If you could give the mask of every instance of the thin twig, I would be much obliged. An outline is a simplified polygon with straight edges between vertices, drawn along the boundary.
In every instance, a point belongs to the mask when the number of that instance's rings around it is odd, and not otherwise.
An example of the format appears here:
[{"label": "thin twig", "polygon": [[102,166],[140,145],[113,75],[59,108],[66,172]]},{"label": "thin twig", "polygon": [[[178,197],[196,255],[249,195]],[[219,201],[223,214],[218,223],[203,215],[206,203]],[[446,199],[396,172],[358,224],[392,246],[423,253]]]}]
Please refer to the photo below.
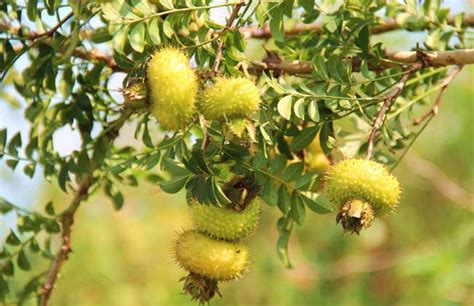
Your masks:
[{"label": "thin twig", "polygon": [[391,92],[387,95],[381,108],[377,115],[371,132],[369,137],[367,150],[367,154],[366,159],[371,160],[372,156],[374,145],[378,131],[382,125],[383,121],[384,121],[386,112],[388,111],[395,100],[400,94],[405,86],[406,83],[412,74],[424,67],[424,61],[420,60],[407,69],[407,74],[402,76],[397,84]]},{"label": "thin twig", "polygon": [[[210,72],[209,77],[212,78],[217,75],[219,68],[219,66],[223,56],[223,53],[224,41],[220,39],[216,50],[216,57]],[[227,21],[225,29],[219,33],[219,38],[222,36],[225,31],[231,28],[234,21],[237,16],[239,11],[241,7],[245,5],[245,1],[243,1],[234,6],[233,10],[228,20]]]},{"label": "thin twig", "polygon": [[[25,37],[19,37],[22,39],[33,41],[45,36],[52,37],[62,25],[66,22],[72,17],[75,15],[72,11],[62,19],[54,26],[49,30],[48,31],[40,32],[40,33],[32,31],[28,33]],[[0,30],[5,31],[8,33],[13,34],[17,34],[20,32],[21,28],[20,26],[14,26],[9,23],[2,22],[1,24],[0,22]]]},{"label": "thin twig", "polygon": [[41,37],[46,36],[52,37],[61,26],[68,20],[75,15],[74,14],[72,11],[61,20],[52,28],[48,31],[40,33],[32,32],[28,34],[28,39],[33,40],[37,39]]},{"label": "thin twig", "polygon": [[[93,171],[98,168],[98,165],[93,165],[91,170],[82,180],[69,206],[61,215],[61,246],[50,266],[48,273],[42,287],[42,293],[39,304],[42,306],[47,306],[55,283],[60,272],[62,266],[67,259],[68,255],[71,251],[71,238],[72,228],[74,221],[75,214],[80,205],[89,195],[89,188],[94,184]],[[123,112],[120,118],[110,124],[114,128],[105,133],[101,133],[99,137],[105,137],[109,142],[113,142],[118,135],[120,129],[131,115],[131,111],[128,110]]]},{"label": "thin twig", "polygon": [[446,90],[449,85],[455,78],[459,73],[462,70],[463,66],[457,66],[457,67],[453,69],[449,75],[441,82],[441,89],[437,97],[433,106],[430,110],[420,117],[414,120],[413,123],[414,125],[418,125],[423,122],[429,117],[432,115],[435,116],[438,114],[439,108],[442,102],[444,94]]}]

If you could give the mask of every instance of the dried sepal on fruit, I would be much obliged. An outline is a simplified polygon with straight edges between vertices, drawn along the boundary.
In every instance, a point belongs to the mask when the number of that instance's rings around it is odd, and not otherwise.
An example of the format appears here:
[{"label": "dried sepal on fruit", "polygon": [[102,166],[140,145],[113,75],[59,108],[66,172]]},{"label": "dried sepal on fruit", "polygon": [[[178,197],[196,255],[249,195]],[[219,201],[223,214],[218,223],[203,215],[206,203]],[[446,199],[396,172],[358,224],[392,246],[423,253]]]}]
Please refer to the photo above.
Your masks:
[{"label": "dried sepal on fruit", "polygon": [[217,120],[221,121],[248,117],[257,111],[261,102],[259,90],[252,80],[241,77],[235,78],[217,78],[213,85],[204,90],[200,97],[199,110],[204,117],[211,120]]},{"label": "dried sepal on fruit", "polygon": [[147,107],[147,97],[146,87],[144,82],[137,82],[122,90],[122,94],[124,98],[124,103],[125,107],[129,108],[136,111],[144,109]]},{"label": "dried sepal on fruit", "polygon": [[339,162],[327,172],[325,191],[327,195],[334,204],[340,210],[337,219],[343,226],[345,230],[358,233],[361,229],[369,226],[373,218],[384,216],[393,211],[397,207],[400,195],[400,186],[398,180],[388,172],[384,165],[370,160],[358,159],[350,159]]},{"label": "dried sepal on fruit", "polygon": [[198,301],[200,305],[204,305],[204,304],[209,302],[216,294],[221,296],[218,285],[218,281],[192,272],[187,275],[179,280],[184,282],[183,289],[184,293],[190,296],[192,301]]},{"label": "dried sepal on fruit", "polygon": [[189,60],[185,54],[177,49],[169,48],[164,48],[154,54],[147,65],[146,77],[149,95],[150,109],[163,129],[175,131],[187,127],[193,120],[194,115],[196,111],[196,100],[198,88],[198,83],[196,73],[189,67]]}]

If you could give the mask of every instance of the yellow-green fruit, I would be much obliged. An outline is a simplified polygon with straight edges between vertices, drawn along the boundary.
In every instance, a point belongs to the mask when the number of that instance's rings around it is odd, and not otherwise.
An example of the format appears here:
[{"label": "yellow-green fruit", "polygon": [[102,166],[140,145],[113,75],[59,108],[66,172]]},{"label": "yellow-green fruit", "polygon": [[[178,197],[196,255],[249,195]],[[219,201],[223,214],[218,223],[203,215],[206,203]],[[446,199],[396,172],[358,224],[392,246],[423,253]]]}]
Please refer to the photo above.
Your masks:
[{"label": "yellow-green fruit", "polygon": [[259,109],[260,99],[260,94],[258,89],[254,83],[250,80],[245,78],[240,77],[238,78],[218,78],[213,86],[208,88],[203,92],[199,106],[199,110],[207,119],[214,120],[220,120],[241,118],[245,118],[253,114]]},{"label": "yellow-green fruit", "polygon": [[247,237],[257,227],[260,216],[261,205],[259,200],[255,199],[240,212],[230,208],[220,207],[209,205],[201,204],[195,201],[190,206],[193,220],[197,229],[202,232],[212,237],[232,241],[240,240]]},{"label": "yellow-green fruit", "polygon": [[321,153],[312,153],[308,152],[305,156],[305,163],[309,171],[319,174],[325,173],[330,167],[330,162],[329,160],[324,153],[320,152]]},{"label": "yellow-green fruit", "polygon": [[314,139],[308,146],[306,150],[304,158],[307,169],[312,172],[320,174],[325,173],[329,169],[331,164],[330,161],[324,153],[321,147],[319,137],[319,133]]},{"label": "yellow-green fruit", "polygon": [[196,109],[195,103],[198,89],[198,83],[196,75],[189,65],[189,61],[186,55],[177,49],[165,48],[155,53],[149,62],[147,68],[147,84],[149,92],[149,99],[151,111],[158,120],[163,129],[175,131],[186,127],[192,122]]},{"label": "yellow-green fruit", "polygon": [[175,255],[178,262],[183,268],[189,272],[197,274],[210,279],[221,281],[226,281],[240,278],[247,269],[249,264],[249,254],[248,249],[243,243],[234,243],[212,239],[194,230],[183,232],[178,238],[175,245]]},{"label": "yellow-green fruit", "polygon": [[398,204],[400,193],[400,188],[398,180],[388,172],[384,165],[373,161],[361,159],[350,159],[339,162],[331,168],[327,175],[326,192],[328,196],[334,204],[340,206],[357,199],[362,200],[368,203],[374,211],[374,216],[382,216],[394,210]]}]

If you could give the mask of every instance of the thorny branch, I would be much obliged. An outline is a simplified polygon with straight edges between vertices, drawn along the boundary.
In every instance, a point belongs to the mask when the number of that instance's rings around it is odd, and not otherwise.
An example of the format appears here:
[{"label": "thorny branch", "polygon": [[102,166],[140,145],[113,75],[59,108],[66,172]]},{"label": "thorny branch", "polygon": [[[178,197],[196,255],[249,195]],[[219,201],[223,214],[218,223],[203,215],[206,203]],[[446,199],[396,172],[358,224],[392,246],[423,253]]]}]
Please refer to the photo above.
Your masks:
[{"label": "thorny branch", "polygon": [[[285,29],[285,35],[290,36],[295,36],[303,32],[312,31],[310,32],[323,33],[323,28],[322,24],[318,23],[308,24],[303,24],[299,23]],[[266,25],[266,26],[259,28],[254,26],[250,26],[241,28],[241,32],[243,33],[245,38],[268,39],[272,36],[270,28]],[[385,33],[391,31],[402,29],[402,25],[395,19],[389,19],[382,22],[382,24],[373,26],[370,30],[371,34],[378,34]],[[467,26],[469,27],[474,26],[474,13],[469,13],[464,16],[462,24],[463,26]],[[455,26],[455,16],[449,16],[447,20],[447,24],[451,26]],[[421,30],[428,29],[432,24],[426,23],[426,27]]]},{"label": "thorny branch", "polygon": [[[260,62],[255,62],[249,67],[249,71],[253,73],[258,74],[264,71],[274,71],[278,74],[308,74],[312,73],[313,69],[312,63],[308,61],[284,61],[275,57],[271,57]],[[459,49],[461,50],[439,51],[424,51],[425,59],[425,66],[435,67],[439,66],[460,65],[474,64],[474,49]],[[399,52],[386,52],[386,58],[388,61],[382,62],[377,66],[373,66],[369,65],[369,69],[375,71],[379,71],[399,65],[396,63],[407,64],[413,64],[417,62],[417,51],[401,51]],[[359,71],[361,60],[358,58],[349,58],[344,61],[353,66],[352,71]]]},{"label": "thorny branch", "polygon": [[462,70],[463,66],[457,66],[457,67],[453,69],[449,75],[441,82],[441,89],[434,103],[432,108],[430,110],[420,117],[414,120],[413,124],[418,125],[425,121],[425,120],[431,116],[433,116],[437,115],[438,111],[443,99],[444,94],[448,86],[455,78],[459,73]]},{"label": "thorny branch", "polygon": [[[79,186],[76,191],[72,200],[69,206],[61,215],[61,246],[50,266],[45,280],[43,284],[40,299],[40,306],[47,306],[55,283],[60,272],[62,266],[67,259],[68,255],[71,251],[71,238],[72,228],[74,221],[75,214],[80,205],[89,195],[89,190],[94,181],[93,174],[94,170],[100,167],[96,164],[92,166],[91,171],[83,177]],[[112,143],[118,135],[119,131],[126,121],[132,115],[132,111],[128,110],[124,110],[120,118],[119,118],[110,124],[110,128],[105,133],[101,133],[98,137],[103,137]]]},{"label": "thorny branch", "polygon": [[378,113],[368,140],[367,154],[366,159],[371,160],[372,156],[374,145],[378,131],[382,125],[383,121],[384,121],[386,112],[390,109],[395,100],[400,94],[405,86],[406,83],[412,74],[424,67],[425,63],[423,60],[423,53],[419,58],[418,62],[409,67],[406,71],[407,73],[402,76],[398,82],[393,90],[387,95],[381,108]]}]

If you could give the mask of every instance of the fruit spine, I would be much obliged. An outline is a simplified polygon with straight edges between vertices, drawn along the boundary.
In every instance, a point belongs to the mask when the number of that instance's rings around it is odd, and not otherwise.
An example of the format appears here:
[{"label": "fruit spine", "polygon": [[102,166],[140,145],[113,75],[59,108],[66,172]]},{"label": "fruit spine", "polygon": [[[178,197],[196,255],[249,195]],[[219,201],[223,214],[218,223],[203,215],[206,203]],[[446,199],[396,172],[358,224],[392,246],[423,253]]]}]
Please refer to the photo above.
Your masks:
[{"label": "fruit spine", "polygon": [[153,55],[147,66],[146,77],[149,94],[150,109],[163,129],[175,131],[186,127],[192,122],[196,109],[195,105],[198,87],[198,83],[196,75],[189,65],[189,61],[186,55],[177,49],[169,48],[164,48]]},{"label": "fruit spine", "polygon": [[327,180],[325,191],[329,198],[339,209],[339,213],[336,220],[341,223],[345,230],[358,233],[362,228],[366,228],[370,226],[372,221],[375,217],[381,217],[386,215],[397,207],[400,195],[400,188],[398,180],[388,172],[384,165],[370,160],[358,159],[348,159],[338,163],[330,169],[327,175]]}]

